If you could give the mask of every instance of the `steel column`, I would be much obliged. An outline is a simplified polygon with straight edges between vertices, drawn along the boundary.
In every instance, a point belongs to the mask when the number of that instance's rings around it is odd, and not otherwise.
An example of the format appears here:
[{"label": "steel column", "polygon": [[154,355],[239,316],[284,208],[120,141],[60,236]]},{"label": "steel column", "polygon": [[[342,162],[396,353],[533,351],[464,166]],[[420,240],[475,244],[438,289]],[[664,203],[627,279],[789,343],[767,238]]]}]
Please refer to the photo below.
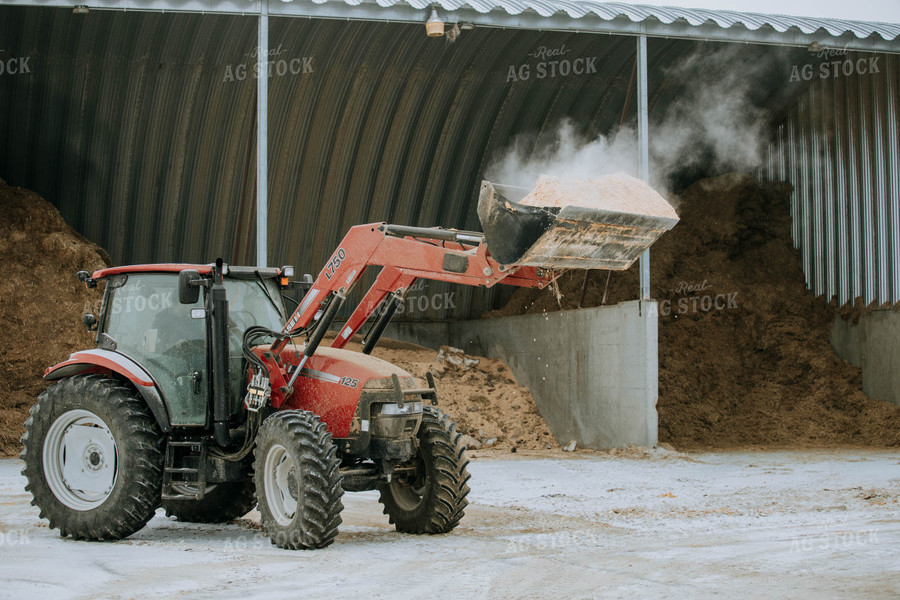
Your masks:
[{"label": "steel column", "polygon": [[[647,35],[640,35],[637,39],[638,123],[639,151],[639,175],[645,182],[649,182],[649,144],[648,121],[649,112],[648,103],[648,80],[647,49]],[[640,299],[650,299],[650,253],[648,248],[641,256],[639,261],[640,277]]]},{"label": "steel column", "polygon": [[257,265],[263,267],[267,266],[267,217],[268,211],[267,200],[268,168],[268,48],[269,43],[268,14],[268,0],[259,0],[260,6],[258,29],[257,70],[257,170],[256,174],[257,184],[256,218],[257,238]]}]

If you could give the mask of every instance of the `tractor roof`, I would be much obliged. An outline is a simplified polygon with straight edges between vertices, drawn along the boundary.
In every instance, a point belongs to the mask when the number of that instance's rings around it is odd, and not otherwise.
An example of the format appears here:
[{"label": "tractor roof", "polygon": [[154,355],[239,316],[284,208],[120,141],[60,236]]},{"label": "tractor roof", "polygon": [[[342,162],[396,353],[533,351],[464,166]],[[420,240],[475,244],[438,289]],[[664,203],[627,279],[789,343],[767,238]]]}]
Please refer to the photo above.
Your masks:
[{"label": "tractor roof", "polygon": [[[91,277],[96,280],[119,274],[140,273],[178,273],[184,270],[196,270],[202,275],[209,275],[215,265],[211,264],[202,265],[196,264],[163,263],[159,264],[152,264],[130,265],[106,268],[95,271]],[[227,266],[226,276],[245,278],[256,277],[257,272],[264,278],[273,278],[281,275],[281,268],[269,268],[238,266]]]}]

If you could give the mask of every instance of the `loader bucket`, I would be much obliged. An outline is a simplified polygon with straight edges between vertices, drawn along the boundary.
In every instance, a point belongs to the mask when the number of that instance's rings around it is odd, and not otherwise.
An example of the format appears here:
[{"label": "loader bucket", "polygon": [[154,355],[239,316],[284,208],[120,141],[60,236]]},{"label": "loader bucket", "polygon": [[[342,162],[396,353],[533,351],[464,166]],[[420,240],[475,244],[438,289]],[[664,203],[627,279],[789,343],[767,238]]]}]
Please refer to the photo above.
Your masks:
[{"label": "loader bucket", "polygon": [[500,193],[491,182],[482,181],[478,206],[478,214],[491,256],[499,263],[510,266],[529,266],[557,269],[567,268],[625,270],[655,241],[678,222],[678,218],[585,207],[572,204],[560,207],[529,206],[509,200]]}]

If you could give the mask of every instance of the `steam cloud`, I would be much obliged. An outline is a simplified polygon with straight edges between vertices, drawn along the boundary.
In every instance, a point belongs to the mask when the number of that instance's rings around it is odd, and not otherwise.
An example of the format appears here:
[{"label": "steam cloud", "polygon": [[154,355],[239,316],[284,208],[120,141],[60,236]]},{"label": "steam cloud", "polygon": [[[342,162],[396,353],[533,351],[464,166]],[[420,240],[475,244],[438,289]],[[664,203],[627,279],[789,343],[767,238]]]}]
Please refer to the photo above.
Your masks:
[{"label": "steam cloud", "polygon": [[[715,50],[706,49],[693,53],[666,71],[667,83],[681,90],[661,117],[650,123],[651,185],[659,190],[667,188],[673,174],[680,170],[701,166],[722,170],[746,170],[760,165],[766,123],[762,110],[751,101],[755,83],[760,79],[768,65],[746,54],[743,46],[725,46]],[[527,136],[518,138],[487,166],[485,177],[492,182],[531,189],[540,175],[549,175],[564,179],[582,179],[620,172],[638,176],[638,145],[636,131],[628,127],[621,128],[610,135],[587,139],[582,136],[576,123],[565,119],[550,135],[550,140]]]}]

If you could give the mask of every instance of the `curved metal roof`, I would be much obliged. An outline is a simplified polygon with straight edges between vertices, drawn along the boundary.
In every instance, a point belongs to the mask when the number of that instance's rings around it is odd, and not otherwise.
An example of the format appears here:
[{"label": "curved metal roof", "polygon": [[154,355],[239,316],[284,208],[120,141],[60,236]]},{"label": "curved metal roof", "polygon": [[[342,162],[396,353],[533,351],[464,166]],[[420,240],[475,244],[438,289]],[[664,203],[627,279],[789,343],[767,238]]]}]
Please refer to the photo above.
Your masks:
[{"label": "curved metal roof", "polygon": [[[646,5],[615,2],[599,2],[584,0],[375,0],[374,4],[383,7],[390,7],[400,4],[407,4],[415,8],[425,10],[436,4],[449,12],[469,8],[479,13],[486,14],[499,9],[511,15],[532,11],[543,17],[549,17],[562,13],[574,19],[580,19],[592,15],[608,20],[624,18],[636,23],[654,19],[666,24],[683,21],[693,26],[714,23],[722,28],[741,26],[754,31],[768,26],[781,33],[794,28],[807,34],[822,30],[836,37],[848,32],[859,38],[866,38],[874,33],[889,41],[900,36],[900,24],[764,14],[732,11]],[[310,0],[315,4],[323,4],[327,2],[342,2],[353,7],[373,0]]]},{"label": "curved metal roof", "polygon": [[[646,34],[652,36],[801,46],[807,45],[825,35],[840,40],[840,45],[855,49],[888,52],[900,52],[894,42],[900,35],[900,24],[706,9],[656,6],[616,2],[598,2],[591,0],[269,0],[269,15],[276,16],[331,18],[388,22],[424,22],[431,7],[436,5],[446,12],[447,22],[468,21],[480,26],[493,27],[637,34]],[[259,0],[78,0],[78,4],[95,9],[134,11],[193,12],[215,14],[251,14],[259,11]],[[0,4],[42,7],[72,7],[74,0],[0,0]]]}]

